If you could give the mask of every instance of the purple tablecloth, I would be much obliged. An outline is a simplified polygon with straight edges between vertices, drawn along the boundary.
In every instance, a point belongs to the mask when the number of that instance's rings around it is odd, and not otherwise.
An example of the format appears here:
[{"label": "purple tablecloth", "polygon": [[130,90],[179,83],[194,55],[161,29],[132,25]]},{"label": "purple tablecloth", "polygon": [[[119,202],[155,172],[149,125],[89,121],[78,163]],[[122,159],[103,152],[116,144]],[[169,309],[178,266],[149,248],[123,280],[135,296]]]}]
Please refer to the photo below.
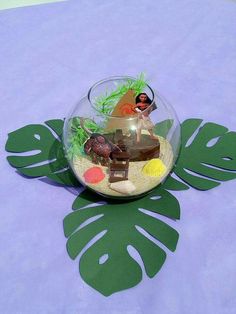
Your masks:
[{"label": "purple tablecloth", "polygon": [[142,71],[146,72],[150,83],[172,103],[182,121],[187,118],[196,117],[224,125],[236,131],[236,2],[228,0],[140,0],[100,0],[84,1],[73,0],[66,2],[9,10],[0,12],[0,107],[1,143],[0,222],[0,313],[9,314],[57,314],[61,313],[76,314],[139,314],[143,313],[154,314],[232,314],[236,312],[235,292],[236,288],[236,234],[235,230],[236,222],[236,181],[227,182],[209,192],[200,192],[193,189],[174,193],[179,200],[182,210],[181,221],[170,224],[181,233],[176,253],[171,253],[159,274],[151,280],[145,274],[142,282],[135,287],[106,298],[84,283],[78,273],[78,263],[70,259],[66,251],[66,240],[63,233],[62,220],[70,211],[75,195],[65,188],[47,184],[37,179],[25,179],[15,173],[5,160],[4,146],[9,132],[30,123],[41,123],[49,119],[64,117],[76,101],[97,80],[112,75],[126,74],[135,76]]}]

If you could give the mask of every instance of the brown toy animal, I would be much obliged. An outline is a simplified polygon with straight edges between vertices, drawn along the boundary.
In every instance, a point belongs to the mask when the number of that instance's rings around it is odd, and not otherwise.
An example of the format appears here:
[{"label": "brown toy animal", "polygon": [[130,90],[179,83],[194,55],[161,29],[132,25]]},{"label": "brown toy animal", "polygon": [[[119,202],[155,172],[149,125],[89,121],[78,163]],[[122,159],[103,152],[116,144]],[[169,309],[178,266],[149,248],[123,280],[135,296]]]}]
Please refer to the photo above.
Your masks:
[{"label": "brown toy animal", "polygon": [[97,164],[100,163],[104,166],[109,166],[109,161],[111,153],[115,151],[121,151],[121,149],[117,146],[108,140],[102,135],[98,133],[93,133],[88,130],[84,125],[84,123],[83,119],[81,119],[80,124],[81,126],[90,137],[85,143],[84,145],[84,149],[85,153],[91,157],[92,161],[93,162]]}]

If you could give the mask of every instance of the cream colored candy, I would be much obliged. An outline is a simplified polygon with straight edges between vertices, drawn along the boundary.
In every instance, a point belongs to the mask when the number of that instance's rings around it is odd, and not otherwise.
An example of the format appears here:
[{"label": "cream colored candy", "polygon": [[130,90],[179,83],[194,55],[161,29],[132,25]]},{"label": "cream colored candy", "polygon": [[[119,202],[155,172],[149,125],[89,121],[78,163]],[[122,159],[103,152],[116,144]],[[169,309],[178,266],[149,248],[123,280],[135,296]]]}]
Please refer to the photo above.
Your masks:
[{"label": "cream colored candy", "polygon": [[122,194],[130,194],[136,190],[136,188],[132,182],[128,180],[124,180],[126,181],[120,181],[112,183],[109,186],[111,189]]}]

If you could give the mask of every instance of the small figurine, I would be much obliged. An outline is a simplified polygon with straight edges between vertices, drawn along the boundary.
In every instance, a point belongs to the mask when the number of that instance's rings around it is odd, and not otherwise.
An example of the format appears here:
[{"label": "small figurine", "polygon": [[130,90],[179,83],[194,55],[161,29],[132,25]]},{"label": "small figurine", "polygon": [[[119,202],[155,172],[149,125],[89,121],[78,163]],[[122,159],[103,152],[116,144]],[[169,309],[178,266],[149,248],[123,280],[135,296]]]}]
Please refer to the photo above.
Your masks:
[{"label": "small figurine", "polygon": [[127,151],[124,151],[120,152],[113,152],[112,155],[112,163],[110,163],[109,174],[109,182],[114,182],[128,180],[129,163],[130,155]]},{"label": "small figurine", "polygon": [[115,151],[121,151],[121,149],[110,141],[103,135],[98,133],[93,133],[91,132],[85,127],[83,118],[80,118],[80,124],[81,126],[88,135],[90,138],[85,142],[84,147],[84,152],[91,157],[92,161],[96,164],[101,163],[101,165],[105,166],[109,166],[109,161],[111,153]]},{"label": "small figurine", "polygon": [[95,133],[90,136],[90,137],[86,142],[84,145],[84,151],[87,155],[91,156],[93,162],[96,164],[100,163],[105,166],[106,164],[108,167],[110,153],[112,152],[112,148],[110,144],[105,138],[105,137],[100,134]]},{"label": "small figurine", "polygon": [[136,98],[136,105],[134,110],[138,113],[139,119],[138,118],[137,133],[137,143],[140,143],[141,139],[141,130],[144,129],[148,130],[152,139],[157,139],[153,132],[154,126],[149,116],[150,113],[153,109],[153,105],[151,105],[151,100],[146,93],[140,93]]}]

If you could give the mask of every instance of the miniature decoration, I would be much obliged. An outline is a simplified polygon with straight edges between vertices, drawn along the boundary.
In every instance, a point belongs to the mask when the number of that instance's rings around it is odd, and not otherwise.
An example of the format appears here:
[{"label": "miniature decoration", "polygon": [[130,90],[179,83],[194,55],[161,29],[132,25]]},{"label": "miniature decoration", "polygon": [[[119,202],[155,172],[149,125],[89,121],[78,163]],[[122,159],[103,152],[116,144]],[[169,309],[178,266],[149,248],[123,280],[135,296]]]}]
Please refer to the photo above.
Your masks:
[{"label": "miniature decoration", "polygon": [[[110,175],[109,180],[109,182],[115,182],[124,180],[128,180],[128,176],[129,164],[130,155],[128,152],[124,151],[118,152],[120,151],[116,152],[113,152],[112,155],[112,162],[110,163],[109,170]],[[117,171],[121,176],[116,176]]]},{"label": "miniature decoration", "polygon": [[[108,131],[116,129],[122,129],[124,133],[130,134],[130,128],[131,130],[133,124],[133,120],[125,119],[125,117],[127,118],[128,117],[135,116],[135,112],[134,109],[136,105],[135,104],[135,93],[134,91],[130,89],[125,93],[114,107],[113,112],[112,110],[111,117],[113,118],[108,119],[105,130]],[[120,118],[124,117],[124,119]]]},{"label": "miniature decoration", "polygon": [[151,176],[155,176],[160,177],[164,175],[166,171],[166,167],[160,158],[156,158],[147,162],[147,163],[143,168],[142,172],[146,175]]},{"label": "miniature decoration", "polygon": [[111,116],[116,117],[120,117],[131,116],[135,114],[134,110],[135,106],[135,94],[134,90],[130,89],[125,94],[118,102],[111,114]]},{"label": "miniature decoration", "polygon": [[136,188],[132,182],[128,180],[124,181],[116,181],[110,184],[110,188],[113,190],[122,194],[128,195],[132,193],[136,190]]},{"label": "miniature decoration", "polygon": [[83,174],[85,181],[85,182],[89,183],[94,184],[101,182],[104,179],[105,175],[102,170],[101,168],[97,167],[93,167],[89,169]]},{"label": "miniature decoration", "polygon": [[85,153],[91,157],[92,161],[92,162],[96,164],[100,162],[103,165],[109,165],[109,157],[112,152],[117,151],[121,151],[121,149],[110,141],[104,136],[98,133],[93,133],[91,132],[85,127],[84,122],[82,118],[80,118],[80,124],[81,126],[90,137],[85,143],[84,145],[84,149]]},{"label": "miniature decoration", "polygon": [[150,99],[146,93],[140,93],[136,98],[136,102],[135,111],[138,112],[138,119],[139,117],[137,128],[137,143],[140,143],[141,139],[141,133],[142,129],[146,130],[150,133],[151,139],[158,140],[158,137],[154,135],[153,131],[154,127],[154,125],[151,121],[149,117],[149,115],[151,112],[153,107]]},{"label": "miniature decoration", "polygon": [[[106,129],[107,123],[114,118],[118,121],[118,117],[112,117],[111,115],[117,103],[129,90],[133,90],[136,96],[148,90],[142,76],[135,80],[120,79],[120,84],[116,84],[110,93],[97,97],[94,107],[97,114],[81,120],[79,115],[68,118],[66,122],[60,119],[46,121],[45,124],[36,124],[28,125],[10,133],[5,148],[10,153],[6,160],[20,173],[31,178],[41,178],[45,181],[76,187],[80,186],[79,181],[89,187],[80,193],[72,205],[73,211],[64,218],[63,224],[68,254],[73,260],[80,256],[79,265],[80,275],[87,284],[106,296],[133,287],[141,282],[144,270],[149,278],[153,278],[160,270],[166,259],[169,250],[175,252],[180,234],[167,223],[170,218],[172,226],[180,217],[180,208],[177,198],[168,191],[183,191],[191,187],[205,191],[216,187],[223,181],[236,179],[236,149],[232,143],[236,143],[236,132],[230,132],[226,127],[213,123],[205,123],[200,119],[188,119],[181,124],[182,145],[178,159],[179,144],[179,125],[174,114],[167,115],[163,108],[161,98],[154,98],[158,109],[150,111],[149,116],[154,125],[153,133],[159,140],[152,139],[148,129],[141,129],[141,141],[137,144],[138,113],[127,117],[130,121],[129,133],[118,127]],[[120,162],[128,172],[115,172],[113,177],[120,177],[121,181],[109,182],[113,165]],[[139,265],[139,260],[129,253],[128,246],[133,247],[141,257],[145,269]],[[177,177],[167,176],[174,164],[173,172]],[[116,197],[119,201],[108,198],[104,199],[102,195]],[[132,200],[128,198],[141,195],[144,197]],[[90,100],[95,97],[93,88],[90,94]],[[152,241],[145,233],[149,233],[156,241]],[[63,149],[62,136],[64,130],[63,136],[66,150]],[[158,217],[148,212],[158,213]],[[20,154],[30,152],[30,155]],[[102,259],[106,255],[106,260]],[[146,194],[151,189],[150,193]]]},{"label": "miniature decoration", "polygon": [[[64,144],[68,160],[77,178],[82,184],[107,197],[122,198],[130,198],[137,197],[150,191],[162,182],[171,170],[178,155],[180,143],[180,129],[178,120],[173,109],[158,96],[147,83],[143,75],[136,78],[124,77],[113,77],[96,83],[89,91],[87,100],[81,99],[74,110],[72,115],[66,119],[64,127]],[[84,179],[84,173],[96,165],[100,165],[105,175],[104,179],[94,185]],[[166,172],[162,175],[147,175],[143,169],[147,161],[159,158]],[[127,193],[119,192],[120,188],[113,188],[122,184],[110,184],[120,181],[127,185],[128,179],[134,187]],[[161,133],[159,126],[163,126],[164,121],[171,121],[165,133]],[[158,167],[160,173],[160,165]]]}]

